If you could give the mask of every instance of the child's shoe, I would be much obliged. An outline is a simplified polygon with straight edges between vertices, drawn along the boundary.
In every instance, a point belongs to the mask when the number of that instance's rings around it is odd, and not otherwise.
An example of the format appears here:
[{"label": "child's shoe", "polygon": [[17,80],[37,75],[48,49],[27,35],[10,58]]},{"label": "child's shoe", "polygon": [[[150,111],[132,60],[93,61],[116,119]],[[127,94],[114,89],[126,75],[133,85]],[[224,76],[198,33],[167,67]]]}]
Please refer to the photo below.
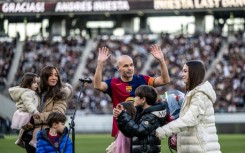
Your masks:
[{"label": "child's shoe", "polygon": [[17,139],[15,143],[17,145],[23,148],[25,148],[25,144],[23,140],[19,139]]},{"label": "child's shoe", "polygon": [[36,144],[37,142],[33,140],[32,139],[29,143],[29,145],[34,146],[32,147],[36,148]]}]

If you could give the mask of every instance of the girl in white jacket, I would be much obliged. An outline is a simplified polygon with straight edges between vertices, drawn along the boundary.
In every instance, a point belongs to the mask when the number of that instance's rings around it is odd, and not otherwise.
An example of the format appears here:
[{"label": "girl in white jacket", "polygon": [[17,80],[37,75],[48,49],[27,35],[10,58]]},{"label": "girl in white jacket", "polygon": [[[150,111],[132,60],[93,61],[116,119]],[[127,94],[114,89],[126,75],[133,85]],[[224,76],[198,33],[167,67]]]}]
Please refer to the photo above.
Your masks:
[{"label": "girl in white jacket", "polygon": [[[37,75],[33,73],[28,72],[23,75],[23,76],[19,86],[9,88],[9,93],[11,97],[16,103],[17,110],[16,111],[13,116],[11,128],[14,129],[20,130],[18,140],[14,143],[22,147],[24,147],[24,143],[21,139],[22,133],[23,135],[24,130],[22,127],[27,124],[30,120],[32,116],[38,118],[40,114],[38,110],[37,109],[39,99],[37,95],[38,87],[38,77]],[[40,129],[36,128],[33,133],[35,136],[29,144],[35,147],[36,143],[36,135],[39,130]]]},{"label": "girl in white jacket", "polygon": [[177,133],[177,153],[221,153],[215,124],[214,110],[213,105],[216,99],[216,94],[211,85],[208,81],[204,82],[205,72],[205,67],[202,61],[193,60],[188,62],[183,66],[182,73],[182,79],[186,85],[186,94],[185,99],[182,105],[180,113],[179,118],[167,124],[162,127],[158,128],[156,134],[161,138],[170,137],[173,133]]}]

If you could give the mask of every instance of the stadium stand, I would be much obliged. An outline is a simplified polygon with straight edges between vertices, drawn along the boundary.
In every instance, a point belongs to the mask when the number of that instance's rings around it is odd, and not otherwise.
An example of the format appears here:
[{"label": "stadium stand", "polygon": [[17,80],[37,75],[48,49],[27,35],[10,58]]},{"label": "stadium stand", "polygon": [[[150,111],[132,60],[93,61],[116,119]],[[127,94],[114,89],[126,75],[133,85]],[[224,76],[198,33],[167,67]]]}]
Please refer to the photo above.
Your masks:
[{"label": "stadium stand", "polygon": [[[201,59],[204,61],[208,71],[206,78],[214,87],[217,93],[217,101],[215,105],[215,111],[218,113],[236,113],[245,111],[245,29],[244,10],[245,4],[234,5],[227,2],[226,6],[220,1],[219,6],[216,8],[209,6],[201,6],[191,9],[185,9],[183,5],[181,9],[163,8],[160,0],[147,0],[137,1],[133,0],[123,1],[129,6],[129,10],[118,10],[114,11],[112,7],[106,7],[99,11],[93,10],[88,11],[84,10],[66,10],[68,5],[73,4],[73,0],[68,3],[64,0],[10,0],[6,1],[0,1],[0,6],[6,8],[1,10],[0,27],[0,88],[1,96],[9,98],[7,90],[10,86],[17,85],[22,75],[27,71],[34,72],[38,74],[45,65],[52,64],[58,66],[63,80],[65,82],[71,83],[75,91],[72,99],[68,100],[68,115],[75,107],[75,103],[79,95],[80,83],[77,78],[84,77],[92,78],[95,71],[98,48],[104,46],[109,46],[112,55],[103,70],[103,80],[110,78],[112,76],[118,76],[118,72],[115,68],[116,57],[122,54],[127,54],[133,57],[136,73],[146,73],[152,76],[160,74],[158,64],[151,56],[149,52],[150,45],[156,43],[160,44],[164,53],[172,83],[166,86],[158,88],[159,93],[172,89],[176,89],[184,91],[182,82],[180,76],[182,67],[186,60],[193,59]],[[194,24],[196,28],[195,33],[189,33],[185,30],[181,29],[175,33],[166,33],[168,32],[155,33],[151,31],[147,24],[147,18],[153,16],[194,16],[196,20]],[[97,115],[98,114],[111,115],[112,104],[109,96],[101,92],[95,91],[90,83],[82,88],[82,97],[78,102],[78,108],[87,114]],[[5,24],[30,23],[38,23],[43,25],[43,20],[48,20],[50,25],[41,27],[38,34],[20,39],[18,35],[10,37],[6,34],[10,34],[9,27]],[[23,11],[16,8],[13,10],[7,6],[12,2],[16,5],[25,5],[29,4],[38,8],[37,2],[41,2],[49,9],[42,12],[31,11],[26,7]],[[109,28],[104,28],[99,26],[95,28],[87,27],[86,23],[89,21],[98,21],[113,21],[115,25]],[[205,15],[212,15],[214,18],[214,26],[211,31],[205,32],[204,19]],[[135,32],[132,30],[134,26],[131,22],[136,17],[140,18],[139,31]],[[122,28],[126,31],[123,36],[115,36],[112,31],[117,28]],[[112,1],[97,1],[103,4],[117,4]],[[65,8],[59,8],[60,12],[55,11],[58,3]],[[241,18],[241,23],[235,23],[235,17]],[[224,34],[225,24],[228,31]],[[7,114],[1,115],[4,119]],[[153,4],[159,3],[158,7]],[[79,1],[80,6],[83,1]],[[65,32],[61,32],[63,27]],[[47,37],[43,33],[48,33]]]}]

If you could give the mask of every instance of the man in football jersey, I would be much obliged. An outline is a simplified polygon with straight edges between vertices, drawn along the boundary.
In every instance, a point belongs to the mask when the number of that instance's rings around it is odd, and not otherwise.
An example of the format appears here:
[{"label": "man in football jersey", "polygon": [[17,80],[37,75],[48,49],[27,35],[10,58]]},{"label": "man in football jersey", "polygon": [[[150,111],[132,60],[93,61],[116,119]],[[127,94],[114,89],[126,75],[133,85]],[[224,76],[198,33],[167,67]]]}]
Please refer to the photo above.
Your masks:
[{"label": "man in football jersey", "polygon": [[[110,56],[109,51],[110,50],[106,47],[99,48],[99,53],[98,57],[97,66],[94,77],[94,88],[99,90],[105,92],[110,95],[111,98],[113,103],[113,108],[115,108],[119,102],[127,101],[127,98],[131,97],[135,97],[134,93],[136,88],[141,85],[149,85],[155,87],[163,86],[164,85],[170,82],[170,80],[167,67],[165,62],[163,53],[159,45],[152,45],[151,48],[151,53],[159,62],[161,69],[161,75],[157,77],[152,77],[147,75],[137,74],[139,75],[134,74],[134,65],[133,61],[131,57],[127,55],[121,55],[121,56],[117,58],[117,70],[119,71],[120,77],[113,77],[110,79],[103,81],[102,80],[102,73],[103,67],[106,62],[106,61]],[[114,137],[118,134],[118,130],[117,124],[115,118],[113,119],[112,136]]]}]

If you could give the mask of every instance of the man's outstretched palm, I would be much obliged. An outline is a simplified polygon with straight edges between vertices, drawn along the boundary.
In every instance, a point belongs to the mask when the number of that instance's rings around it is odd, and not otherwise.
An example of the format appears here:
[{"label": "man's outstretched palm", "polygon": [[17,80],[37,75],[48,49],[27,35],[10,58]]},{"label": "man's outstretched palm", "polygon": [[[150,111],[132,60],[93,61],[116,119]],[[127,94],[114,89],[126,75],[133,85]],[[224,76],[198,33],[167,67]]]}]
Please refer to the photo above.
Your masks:
[{"label": "man's outstretched palm", "polygon": [[110,50],[106,47],[101,47],[103,48],[99,48],[99,51],[98,62],[101,63],[105,62],[109,57],[110,56],[109,51]]},{"label": "man's outstretched palm", "polygon": [[154,44],[154,45],[151,46],[151,54],[158,60],[160,60],[164,58],[163,52],[162,51],[159,45]]}]

